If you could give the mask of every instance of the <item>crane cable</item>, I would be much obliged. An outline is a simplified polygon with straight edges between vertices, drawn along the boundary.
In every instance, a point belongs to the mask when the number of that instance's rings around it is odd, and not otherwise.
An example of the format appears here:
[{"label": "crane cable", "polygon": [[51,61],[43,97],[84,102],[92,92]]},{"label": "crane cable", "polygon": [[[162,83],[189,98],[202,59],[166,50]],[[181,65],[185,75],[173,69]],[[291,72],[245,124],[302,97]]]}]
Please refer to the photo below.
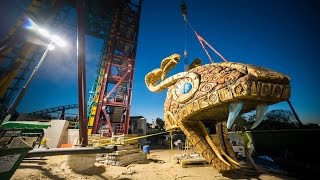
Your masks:
[{"label": "crane cable", "polygon": [[188,67],[188,59],[187,55],[188,57],[187,48],[187,9],[186,4],[187,3],[183,2],[180,7],[181,7],[182,16],[183,16],[185,23],[184,22],[185,26],[184,42],[184,54],[183,52],[184,56],[184,71],[187,71]]},{"label": "crane cable", "polygon": [[185,21],[185,42],[184,57],[184,64],[185,62],[184,67],[185,72],[188,68],[188,60],[187,55],[188,57],[187,50],[187,24]]},{"label": "crane cable", "polygon": [[185,48],[184,52],[185,64],[185,71],[188,63],[187,59],[186,42],[186,35],[187,31],[186,24],[187,26],[187,23],[190,28],[195,34],[203,49],[207,55],[212,64],[214,62],[205,46],[206,45],[213,51],[223,60],[226,62],[227,62],[227,59],[223,56],[212,46],[201,36],[197,33],[197,32],[188,21],[187,18],[187,8],[185,2],[183,2],[183,4],[181,6],[182,16],[184,17],[185,25]]}]

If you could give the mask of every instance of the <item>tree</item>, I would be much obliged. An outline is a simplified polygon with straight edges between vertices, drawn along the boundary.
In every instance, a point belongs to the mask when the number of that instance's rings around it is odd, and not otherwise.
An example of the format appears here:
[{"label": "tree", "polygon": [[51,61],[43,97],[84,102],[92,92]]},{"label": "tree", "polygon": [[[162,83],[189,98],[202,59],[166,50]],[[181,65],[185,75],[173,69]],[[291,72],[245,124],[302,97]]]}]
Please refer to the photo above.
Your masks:
[{"label": "tree", "polygon": [[267,113],[266,118],[265,122],[264,120],[262,125],[274,129],[295,129],[299,128],[299,124],[297,120],[295,118],[294,114],[290,111],[289,110],[277,109],[278,110],[273,110]]},{"label": "tree", "polygon": [[[272,110],[268,112],[265,118],[258,127],[254,129],[261,130],[269,130],[274,129],[272,130],[283,129],[295,129],[300,128],[299,124],[294,115],[291,111],[287,110],[279,109],[275,109],[277,110]],[[232,128],[232,131],[237,131],[241,130],[241,127],[245,126],[248,130],[252,126],[255,120],[255,112],[251,112],[240,115],[236,118],[235,123]]]},{"label": "tree", "polygon": [[160,118],[156,118],[156,124],[157,128],[161,131],[164,131],[165,130],[164,125],[165,127],[165,122]]},{"label": "tree", "polygon": [[248,125],[248,120],[249,118],[247,114],[241,114],[243,115],[239,115],[236,119],[234,124],[231,129],[233,131],[241,131],[241,128],[245,126],[246,128]]},{"label": "tree", "polygon": [[[271,111],[267,113],[266,117],[256,129],[259,130],[266,130],[275,129],[273,130],[282,129],[295,129],[299,128],[299,124],[297,120],[295,119],[294,115],[291,111],[287,110],[279,109],[275,109],[277,110],[271,110]],[[251,123],[253,124],[255,117],[254,119],[255,114],[252,114],[250,118],[249,119],[250,125]]]}]

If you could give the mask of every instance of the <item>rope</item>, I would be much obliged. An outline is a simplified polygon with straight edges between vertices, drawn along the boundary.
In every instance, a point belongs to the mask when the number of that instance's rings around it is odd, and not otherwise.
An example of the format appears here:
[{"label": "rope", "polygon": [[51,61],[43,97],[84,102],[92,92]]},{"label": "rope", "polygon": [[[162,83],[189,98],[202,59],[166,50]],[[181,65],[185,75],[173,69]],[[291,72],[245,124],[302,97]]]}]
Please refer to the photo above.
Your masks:
[{"label": "rope", "polygon": [[[186,17],[184,17],[185,24],[189,24],[188,25],[190,28],[195,34],[203,49],[207,55],[209,59],[211,62],[212,64],[213,62],[213,61],[211,57],[204,44],[202,43],[204,43],[213,51],[223,60],[226,62],[227,62],[227,59],[225,58],[212,46],[201,36],[199,35],[189,22],[188,22]],[[185,39],[186,41],[186,38]]]},{"label": "rope", "polygon": [[201,36],[200,38],[199,35],[195,32],[197,31],[194,31],[196,35],[197,39],[198,39],[203,49],[207,55],[209,59],[211,62],[211,63],[215,63],[214,62],[211,57],[204,45],[201,39],[200,40]]},{"label": "rope", "polygon": [[107,143],[101,143],[97,146],[99,146],[114,145],[119,143],[133,140],[144,138],[153,136],[167,133],[169,132],[161,132],[159,133],[152,134],[141,136],[135,137],[127,139],[124,139],[120,141],[111,142]]},{"label": "rope", "polygon": [[[223,60],[226,62],[228,61],[214,48],[202,37],[195,31],[195,33],[198,39],[202,45],[203,46],[202,42],[203,42],[212,50]],[[209,54],[207,52],[207,54],[209,57],[211,59]]]}]

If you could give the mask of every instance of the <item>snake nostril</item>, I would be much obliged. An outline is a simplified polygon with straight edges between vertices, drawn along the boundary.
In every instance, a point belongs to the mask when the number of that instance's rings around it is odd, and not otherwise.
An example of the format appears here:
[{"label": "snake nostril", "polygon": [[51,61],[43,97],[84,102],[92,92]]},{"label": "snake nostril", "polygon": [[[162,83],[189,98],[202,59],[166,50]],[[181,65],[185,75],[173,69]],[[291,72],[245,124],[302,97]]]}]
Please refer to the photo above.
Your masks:
[{"label": "snake nostril", "polygon": [[192,84],[190,83],[185,83],[180,87],[180,91],[182,94],[186,94],[189,93],[192,88]]}]

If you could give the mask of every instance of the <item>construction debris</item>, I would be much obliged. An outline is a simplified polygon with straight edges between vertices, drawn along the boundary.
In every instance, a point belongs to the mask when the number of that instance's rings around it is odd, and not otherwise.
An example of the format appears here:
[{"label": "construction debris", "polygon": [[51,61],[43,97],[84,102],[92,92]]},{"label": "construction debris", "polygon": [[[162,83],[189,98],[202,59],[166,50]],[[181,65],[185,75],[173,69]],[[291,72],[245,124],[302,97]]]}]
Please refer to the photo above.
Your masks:
[{"label": "construction debris", "polygon": [[134,145],[138,144],[138,139],[133,139],[139,136],[136,134],[132,134],[112,135],[111,137],[107,137],[103,136],[100,134],[90,134],[88,138],[88,145],[94,147],[107,145],[111,144],[118,145]]},{"label": "construction debris", "polygon": [[101,163],[114,166],[126,166],[132,163],[143,161],[146,159],[146,154],[142,152],[138,145],[125,145],[117,147],[121,150],[119,150],[112,153],[101,155],[97,159],[98,162]]},{"label": "construction debris", "polygon": [[207,164],[206,160],[202,157],[198,157],[196,158],[186,159],[182,159],[180,162],[180,164],[182,168],[193,167],[197,167],[201,166],[202,167],[207,165]]},{"label": "construction debris", "polygon": [[174,158],[175,162],[180,164],[182,168],[191,167],[197,166],[197,167],[201,166],[202,167],[207,165],[207,163],[205,159],[200,155],[196,153],[186,153],[182,154],[176,154]]},{"label": "construction debris", "polygon": [[126,166],[132,163],[142,161],[146,159],[146,154],[141,151],[138,141],[139,140],[135,138],[139,136],[135,134],[121,135],[114,135],[111,137],[106,137],[99,135],[93,135],[93,134],[89,136],[88,140],[88,144],[89,144],[95,147],[98,146],[102,146],[108,144],[113,144],[117,145],[117,151],[107,154],[99,154],[97,157],[96,162],[98,162],[104,164],[115,166]]}]

